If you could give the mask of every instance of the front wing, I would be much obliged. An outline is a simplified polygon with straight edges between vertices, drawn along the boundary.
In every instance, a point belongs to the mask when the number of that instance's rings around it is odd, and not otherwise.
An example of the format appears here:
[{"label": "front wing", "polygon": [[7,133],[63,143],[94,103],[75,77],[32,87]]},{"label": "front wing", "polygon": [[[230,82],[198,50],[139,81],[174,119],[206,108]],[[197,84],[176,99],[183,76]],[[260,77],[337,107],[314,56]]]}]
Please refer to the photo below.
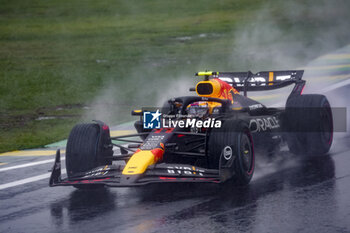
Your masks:
[{"label": "front wing", "polygon": [[220,177],[219,170],[213,169],[207,169],[184,164],[171,164],[161,163],[149,166],[145,173],[140,175],[127,175],[121,174],[125,166],[119,165],[108,165],[97,167],[89,171],[77,174],[73,177],[61,179],[61,167],[60,150],[57,150],[55,162],[52,171],[49,183],[51,187],[58,186],[68,186],[75,185],[73,186],[92,185],[103,185],[111,187],[121,187],[140,186],[155,183],[175,183],[180,182],[213,183],[221,183],[224,181]]}]

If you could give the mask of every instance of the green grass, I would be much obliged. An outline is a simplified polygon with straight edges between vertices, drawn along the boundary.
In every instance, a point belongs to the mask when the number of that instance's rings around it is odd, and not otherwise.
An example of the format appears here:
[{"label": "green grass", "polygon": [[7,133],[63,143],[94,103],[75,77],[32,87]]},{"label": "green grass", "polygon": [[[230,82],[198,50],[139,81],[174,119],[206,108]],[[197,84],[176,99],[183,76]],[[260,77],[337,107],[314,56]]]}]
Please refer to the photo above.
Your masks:
[{"label": "green grass", "polygon": [[[340,28],[348,28],[349,17],[347,11],[349,4],[345,1],[337,1],[336,7],[330,9],[326,1],[294,1],[298,9],[288,9],[284,0],[261,1],[257,0],[227,0],[213,1],[209,0],[191,1],[187,0],[99,1],[63,1],[59,0],[45,1],[29,1],[9,0],[0,2],[0,152],[18,149],[38,147],[67,137],[72,126],[79,121],[86,120],[108,111],[108,123],[113,124],[130,120],[129,113],[132,107],[154,104],[161,95],[161,88],[168,89],[166,82],[186,76],[190,79],[198,69],[232,70],[289,68],[302,65],[309,59],[348,43],[350,36]],[[265,58],[257,59],[243,49],[241,35],[265,26],[270,25],[261,37],[254,34],[261,48],[275,44],[280,46],[271,47],[294,58],[295,64],[281,64],[277,59],[273,59],[274,54]],[[64,116],[67,118],[36,121],[39,116]],[[268,30],[278,28],[277,36],[270,36]],[[332,41],[330,46],[322,44],[319,38]],[[311,48],[307,54],[300,47]],[[102,109],[93,110],[96,106],[103,104]],[[91,106],[87,110],[82,106]]]}]

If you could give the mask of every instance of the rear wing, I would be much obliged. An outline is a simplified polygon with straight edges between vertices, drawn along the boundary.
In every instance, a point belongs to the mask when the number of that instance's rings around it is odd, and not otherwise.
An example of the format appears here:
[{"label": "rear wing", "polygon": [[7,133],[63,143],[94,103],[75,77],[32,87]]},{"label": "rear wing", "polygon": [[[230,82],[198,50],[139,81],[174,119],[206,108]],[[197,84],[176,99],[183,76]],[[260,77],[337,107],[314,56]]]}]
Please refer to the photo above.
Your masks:
[{"label": "rear wing", "polygon": [[[296,84],[291,94],[301,94],[305,84],[305,80],[301,80],[305,70],[287,70],[285,71],[262,71],[255,74],[250,71],[246,72],[213,72],[211,71],[199,72],[194,75],[199,76],[204,76],[204,80],[209,80],[209,77],[218,78],[234,87],[238,91],[243,91],[245,96],[247,96],[247,91],[260,91],[271,90],[280,88],[285,87],[292,84]],[[189,90],[194,90],[194,87]]]},{"label": "rear wing", "polygon": [[216,73],[216,77],[224,81],[233,86],[236,90],[241,91],[257,91],[270,90],[284,87],[301,81],[304,71],[302,70],[290,70],[286,71],[264,71],[254,74],[250,71],[246,72],[222,72]]}]

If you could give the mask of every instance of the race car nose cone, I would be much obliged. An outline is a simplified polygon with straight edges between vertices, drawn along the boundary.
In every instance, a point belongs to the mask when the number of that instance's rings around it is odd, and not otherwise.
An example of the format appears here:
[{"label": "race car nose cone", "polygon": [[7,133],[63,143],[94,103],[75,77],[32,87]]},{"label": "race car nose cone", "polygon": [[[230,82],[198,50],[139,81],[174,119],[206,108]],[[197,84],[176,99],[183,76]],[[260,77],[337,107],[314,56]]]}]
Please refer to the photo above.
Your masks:
[{"label": "race car nose cone", "polygon": [[148,166],[154,164],[155,162],[155,158],[154,154],[150,151],[143,151],[139,150],[141,151],[136,152],[130,159],[126,165],[122,173],[124,175],[131,175],[140,174],[144,173]]}]

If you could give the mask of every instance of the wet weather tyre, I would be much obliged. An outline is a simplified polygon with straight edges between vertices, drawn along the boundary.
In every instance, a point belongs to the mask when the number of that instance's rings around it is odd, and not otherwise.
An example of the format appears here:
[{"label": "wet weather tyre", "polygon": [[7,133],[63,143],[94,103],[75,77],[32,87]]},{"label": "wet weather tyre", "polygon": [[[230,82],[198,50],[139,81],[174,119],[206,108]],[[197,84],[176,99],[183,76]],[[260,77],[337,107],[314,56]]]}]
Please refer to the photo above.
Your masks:
[{"label": "wet weather tyre", "polygon": [[[99,124],[78,124],[72,129],[67,142],[66,153],[66,167],[68,178],[71,178],[78,173],[88,171],[96,167],[112,163],[109,161],[105,158],[106,153],[101,152],[100,145],[100,134],[101,132]],[[92,187],[100,187],[95,185],[92,186],[88,185],[82,185],[80,186],[74,186],[77,188],[86,189],[86,188],[90,189]]]},{"label": "wet weather tyre", "polygon": [[291,97],[288,100],[286,106],[286,115],[284,124],[286,131],[286,140],[290,151],[294,154],[300,155],[302,154],[312,156],[325,154],[329,151],[332,144],[333,136],[333,119],[330,105],[327,99],[324,95],[310,94],[306,95],[303,95]]},{"label": "wet weather tyre", "polygon": [[[253,140],[247,123],[242,120],[227,120],[220,129],[213,129],[210,134],[208,144],[209,164],[212,169],[222,169],[223,165],[224,164],[232,169],[233,176],[229,180],[239,185],[247,185],[252,178],[254,172],[255,160]],[[225,155],[226,149],[231,153]]]}]

